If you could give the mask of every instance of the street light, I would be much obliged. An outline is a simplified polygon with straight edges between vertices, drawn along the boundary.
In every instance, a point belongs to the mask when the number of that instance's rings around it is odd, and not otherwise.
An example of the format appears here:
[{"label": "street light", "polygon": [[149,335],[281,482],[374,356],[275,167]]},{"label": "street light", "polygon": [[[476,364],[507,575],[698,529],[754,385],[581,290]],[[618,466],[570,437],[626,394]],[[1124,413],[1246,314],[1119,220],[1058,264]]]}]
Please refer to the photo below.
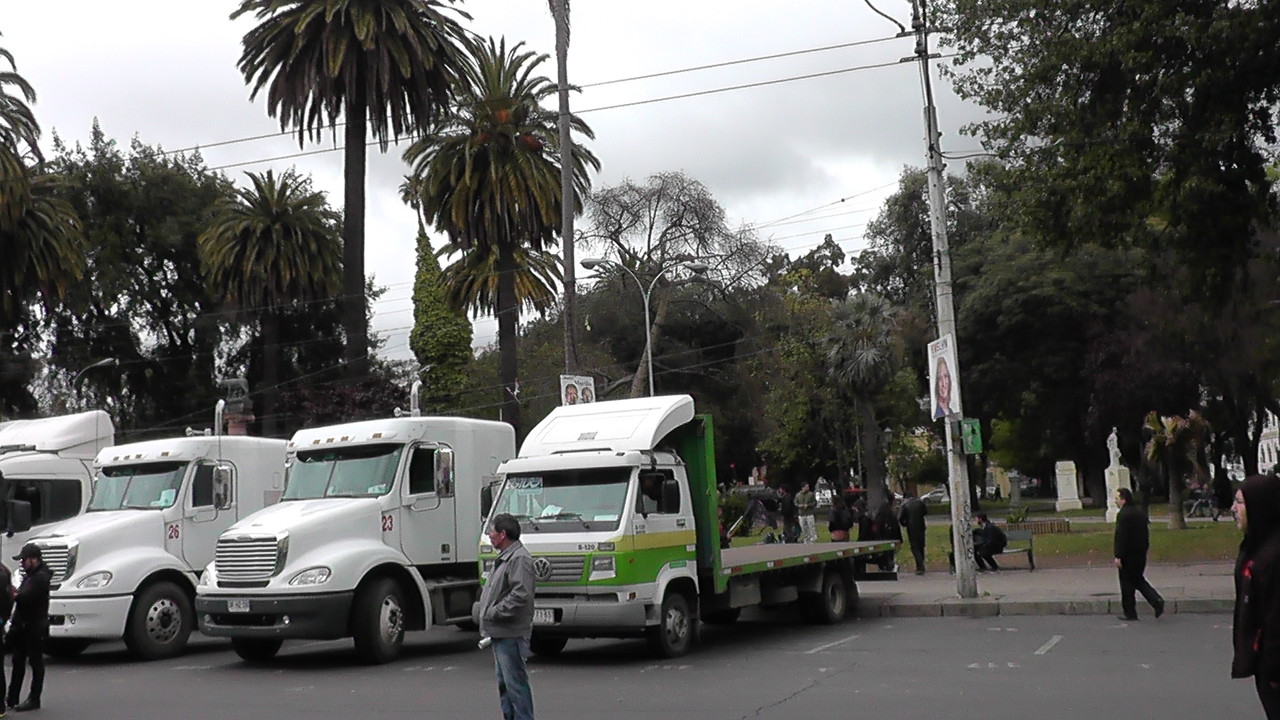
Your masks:
[{"label": "street light", "polygon": [[87,366],[82,369],[73,377],[72,386],[73,392],[79,380],[87,371],[98,368],[105,367],[113,367],[118,366],[119,362],[117,358],[112,357],[101,360]]},{"label": "street light", "polygon": [[601,258],[584,258],[580,263],[582,267],[588,270],[593,270],[606,265],[614,266],[630,275],[640,290],[643,298],[646,339],[645,353],[647,365],[649,390],[649,397],[655,396],[655,388],[653,368],[652,341],[649,306],[651,293],[659,279],[669,272],[679,268],[684,268],[700,276],[707,272],[709,265],[699,261],[683,261],[660,270],[646,288],[637,275],[631,270],[625,266],[612,260]]}]

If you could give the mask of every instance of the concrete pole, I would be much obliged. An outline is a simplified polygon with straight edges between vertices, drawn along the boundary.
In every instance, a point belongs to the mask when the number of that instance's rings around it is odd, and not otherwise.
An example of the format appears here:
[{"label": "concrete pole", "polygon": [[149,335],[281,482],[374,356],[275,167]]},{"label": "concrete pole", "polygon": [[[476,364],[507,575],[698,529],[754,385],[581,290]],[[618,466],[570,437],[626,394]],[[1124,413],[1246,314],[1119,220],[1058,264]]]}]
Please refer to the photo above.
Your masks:
[{"label": "concrete pole", "polygon": [[[933,248],[938,337],[951,336],[958,346],[954,309],[951,268],[945,211],[945,192],[943,183],[944,161],[940,147],[940,135],[930,78],[927,19],[924,10],[924,0],[913,0],[913,29],[917,37],[916,54],[920,67],[925,99],[924,115],[926,134],[928,192]],[[971,528],[971,506],[968,477],[962,449],[958,446],[959,418],[963,417],[962,393],[957,392],[954,400],[957,418],[945,418],[946,453],[951,496],[952,546],[955,550],[957,594],[962,598],[977,598],[978,592]],[[953,369],[953,382],[960,388],[962,374],[958,366]]]}]

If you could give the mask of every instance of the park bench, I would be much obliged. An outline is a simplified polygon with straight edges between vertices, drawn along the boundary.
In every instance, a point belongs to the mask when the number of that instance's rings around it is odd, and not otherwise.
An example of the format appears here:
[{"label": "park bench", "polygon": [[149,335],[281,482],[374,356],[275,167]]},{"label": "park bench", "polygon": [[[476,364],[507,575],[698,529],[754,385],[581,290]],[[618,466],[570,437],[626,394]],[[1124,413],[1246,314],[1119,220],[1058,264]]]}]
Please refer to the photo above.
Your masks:
[{"label": "park bench", "polygon": [[[1027,559],[1029,571],[1034,571],[1035,567],[1034,556],[1034,534],[1029,530],[1005,530],[1007,542],[1006,546],[1002,552],[996,555],[997,558],[1018,554],[1025,554]],[[948,553],[951,572],[955,570],[954,548]]]}]

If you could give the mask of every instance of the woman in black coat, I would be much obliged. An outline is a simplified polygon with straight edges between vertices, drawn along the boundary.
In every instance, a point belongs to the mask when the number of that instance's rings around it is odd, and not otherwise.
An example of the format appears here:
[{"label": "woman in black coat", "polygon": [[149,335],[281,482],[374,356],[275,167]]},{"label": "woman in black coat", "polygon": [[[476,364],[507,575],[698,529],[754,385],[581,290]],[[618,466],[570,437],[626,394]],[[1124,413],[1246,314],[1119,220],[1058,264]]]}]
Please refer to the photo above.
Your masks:
[{"label": "woman in black coat", "polygon": [[1256,688],[1267,718],[1274,720],[1280,719],[1280,480],[1273,476],[1256,475],[1247,478],[1235,495],[1232,507],[1238,526],[1244,533],[1235,568],[1236,596],[1233,629],[1233,658],[1231,672],[1233,678],[1254,677]]}]

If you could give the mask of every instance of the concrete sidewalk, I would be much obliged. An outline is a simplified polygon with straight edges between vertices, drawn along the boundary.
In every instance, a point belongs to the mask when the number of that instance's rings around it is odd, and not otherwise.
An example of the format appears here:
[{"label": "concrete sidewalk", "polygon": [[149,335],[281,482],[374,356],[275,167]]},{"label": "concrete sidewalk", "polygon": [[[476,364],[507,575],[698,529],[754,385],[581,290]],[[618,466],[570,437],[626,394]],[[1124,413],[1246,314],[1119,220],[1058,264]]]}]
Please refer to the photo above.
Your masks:
[{"label": "concrete sidewalk", "polygon": [[[998,573],[978,573],[978,598],[962,599],[957,597],[955,576],[944,572],[931,572],[919,577],[902,567],[899,580],[886,582],[858,582],[860,594],[858,614],[864,617],[921,617],[954,616],[977,617],[1004,615],[1117,615],[1121,613],[1117,572],[1112,566],[1028,570],[1012,564]],[[1201,612],[1232,612],[1234,596],[1231,562],[1181,565],[1149,565],[1146,570],[1146,578],[1166,600],[1166,614]],[[1152,611],[1139,594],[1137,598],[1139,616],[1150,618]]]}]

